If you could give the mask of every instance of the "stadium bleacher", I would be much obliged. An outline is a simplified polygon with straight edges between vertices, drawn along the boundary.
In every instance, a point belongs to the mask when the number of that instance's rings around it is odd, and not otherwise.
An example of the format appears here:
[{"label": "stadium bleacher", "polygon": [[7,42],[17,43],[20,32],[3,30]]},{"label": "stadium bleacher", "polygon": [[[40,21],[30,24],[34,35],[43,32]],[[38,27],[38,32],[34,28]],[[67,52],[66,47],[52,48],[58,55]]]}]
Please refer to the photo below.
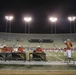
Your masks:
[{"label": "stadium bleacher", "polygon": [[[73,46],[76,47],[76,38],[75,40],[76,34],[24,34],[20,33],[22,34],[18,33],[0,33],[0,45],[7,45],[7,46],[11,45],[13,47],[18,47],[18,45],[22,45],[24,47],[37,47],[39,45],[43,48],[52,48],[56,47],[60,48],[60,47],[64,48],[65,46],[63,42],[67,39],[69,38],[73,43]],[[29,39],[36,41],[36,43],[31,42],[31,40],[29,43]],[[46,42],[41,42],[42,40],[46,40]],[[50,39],[52,39],[51,42],[50,41],[49,43]]]}]

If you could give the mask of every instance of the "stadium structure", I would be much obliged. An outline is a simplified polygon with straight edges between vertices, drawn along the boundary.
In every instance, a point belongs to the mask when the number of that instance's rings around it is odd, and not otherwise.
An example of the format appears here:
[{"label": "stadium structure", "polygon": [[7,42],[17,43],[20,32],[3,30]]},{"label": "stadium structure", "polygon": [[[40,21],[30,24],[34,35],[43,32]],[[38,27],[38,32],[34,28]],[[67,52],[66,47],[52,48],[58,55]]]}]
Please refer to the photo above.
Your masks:
[{"label": "stadium structure", "polygon": [[[0,64],[1,64],[0,66],[2,70],[0,70],[0,74],[4,75],[8,74],[6,75],[30,75],[32,74],[37,75],[41,74],[39,75],[47,75],[45,74],[50,75],[48,74],[53,75],[70,75],[68,74],[75,75],[76,73],[75,69],[76,61],[76,50],[75,52],[76,48],[76,35],[75,33],[61,34],[33,34],[17,33],[4,33],[0,32]],[[70,61],[67,57],[67,56],[68,55],[64,56],[64,50],[65,46],[64,42],[66,39],[70,39],[72,41],[73,45],[72,55],[72,59]],[[42,49],[44,53],[42,54],[44,55],[38,55],[40,56],[35,58],[37,59],[34,59],[34,55],[31,55],[36,49],[39,45]],[[13,48],[13,52],[11,53],[12,52],[7,52],[3,53],[2,50],[3,46],[7,46],[7,47],[11,46]],[[24,50],[24,52],[22,52],[18,53],[17,51],[19,46],[23,46]],[[7,69],[6,67],[7,65]],[[3,66],[5,67],[2,67]],[[6,69],[8,70],[5,70]]]},{"label": "stadium structure", "polygon": [[[72,56],[74,59],[73,61],[74,63],[72,64],[75,64],[74,60],[76,60],[75,56],[76,42],[76,37],[75,39],[76,35],[76,34],[73,33],[73,34],[68,33],[70,34],[29,34],[15,33],[0,33],[0,51],[1,49],[5,44],[8,48],[9,46],[13,47],[14,51],[17,51],[19,45],[23,46],[24,47],[24,51],[26,54],[25,59],[26,59],[25,61],[27,65],[29,61],[29,58],[32,62],[30,62],[30,64],[31,64],[35,65],[33,64],[37,65],[39,64],[40,66],[40,64],[43,65],[41,64],[48,65],[50,64],[55,65],[57,63],[58,65],[58,63],[60,64],[61,62],[62,65],[67,63],[63,63],[65,62],[64,50],[65,46],[64,42],[66,39],[70,39],[72,41],[73,45],[73,51],[75,52],[72,52]],[[46,59],[44,60],[47,62],[38,61],[38,64],[37,62],[35,63],[37,64],[33,63],[33,59],[32,61],[31,56],[28,55],[35,50],[38,46],[40,46],[46,55]],[[13,64],[17,64],[20,61],[16,61],[18,62]],[[0,62],[3,63],[3,61]],[[5,61],[4,64],[6,64]],[[50,62],[52,63],[47,63]],[[9,62],[8,64],[10,64]]]}]

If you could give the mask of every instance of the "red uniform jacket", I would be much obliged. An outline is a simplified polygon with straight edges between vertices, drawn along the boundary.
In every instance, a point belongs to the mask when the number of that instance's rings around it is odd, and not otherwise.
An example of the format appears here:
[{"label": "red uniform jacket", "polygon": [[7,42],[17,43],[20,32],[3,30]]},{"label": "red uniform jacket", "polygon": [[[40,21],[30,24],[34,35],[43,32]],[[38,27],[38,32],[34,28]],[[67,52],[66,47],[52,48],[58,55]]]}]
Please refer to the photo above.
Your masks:
[{"label": "red uniform jacket", "polygon": [[64,43],[67,45],[67,50],[70,50],[72,46],[72,44],[73,43],[69,42]]},{"label": "red uniform jacket", "polygon": [[2,52],[7,52],[8,50],[8,48],[7,47],[3,47],[2,50]]},{"label": "red uniform jacket", "polygon": [[12,52],[13,50],[12,46],[11,48],[10,46],[9,51]]},{"label": "red uniform jacket", "polygon": [[23,49],[23,47],[19,47],[18,50],[18,52],[23,52],[24,47]]},{"label": "red uniform jacket", "polygon": [[42,49],[41,48],[37,48],[36,51],[36,53],[42,53]]}]

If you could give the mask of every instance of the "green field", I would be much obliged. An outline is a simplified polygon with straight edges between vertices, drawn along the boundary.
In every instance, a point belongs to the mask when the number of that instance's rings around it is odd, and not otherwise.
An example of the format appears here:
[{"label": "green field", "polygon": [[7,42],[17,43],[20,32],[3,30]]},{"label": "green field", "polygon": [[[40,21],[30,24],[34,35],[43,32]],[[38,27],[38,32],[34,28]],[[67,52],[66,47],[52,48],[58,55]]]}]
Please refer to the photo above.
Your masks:
[{"label": "green field", "polygon": [[[60,52],[62,51],[54,52],[56,51],[49,52],[51,51],[44,51],[45,54],[46,52],[46,61],[64,61],[65,60],[64,51]],[[73,57],[76,62],[76,49],[73,54],[72,52],[72,59]],[[32,51],[26,51],[26,58],[29,59],[29,53],[34,52]],[[66,57],[67,57],[67,56],[66,55]]]},{"label": "green field", "polygon": [[2,69],[11,70],[15,70],[13,69],[20,70],[76,70],[76,65],[54,65],[56,66],[52,65],[37,65],[39,66],[35,65],[2,65],[1,63],[0,67],[0,71]]},{"label": "green field", "polygon": [[[13,69],[22,70],[76,70],[76,65],[71,64],[73,65],[10,65],[12,64],[6,65],[0,64],[0,69],[9,69],[13,70],[11,69],[15,70]],[[46,61],[64,61],[65,60],[64,53],[65,52],[59,52],[61,51],[56,52],[52,51],[53,52],[47,51],[45,51],[46,55]],[[29,59],[29,53],[34,52],[32,51],[26,51],[26,57],[28,61]],[[76,62],[76,52],[75,50],[73,54],[72,52],[72,56]],[[66,57],[67,57],[67,56],[66,55]],[[26,62],[26,61],[25,60],[25,62]],[[7,63],[8,63],[8,62],[7,61]]]}]

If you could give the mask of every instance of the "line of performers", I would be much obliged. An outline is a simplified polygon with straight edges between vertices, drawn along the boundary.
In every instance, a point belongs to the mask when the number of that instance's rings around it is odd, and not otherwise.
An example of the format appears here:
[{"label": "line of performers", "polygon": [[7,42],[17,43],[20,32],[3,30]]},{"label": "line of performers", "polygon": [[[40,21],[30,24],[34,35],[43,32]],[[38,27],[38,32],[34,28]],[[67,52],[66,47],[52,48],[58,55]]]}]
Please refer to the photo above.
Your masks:
[{"label": "line of performers", "polygon": [[[64,49],[64,55],[65,57],[67,53],[69,59],[70,58],[72,57],[71,53],[73,49],[73,46],[71,41],[69,40],[71,39],[66,39],[68,40],[64,41],[64,43],[66,46]],[[13,48],[9,46],[10,47],[6,47],[6,45],[4,45],[3,49],[2,47],[2,52],[13,52],[15,50]],[[36,53],[40,53],[44,51],[43,50],[39,45],[35,50]],[[23,48],[20,44],[17,50],[17,52],[24,52],[25,48]],[[55,50],[56,51],[58,51],[57,47]],[[52,50],[53,49],[49,50],[52,51]],[[59,48],[59,50],[60,50],[60,49]],[[62,50],[61,51],[62,53]]]},{"label": "line of performers", "polygon": [[[20,44],[17,50],[12,49],[14,48],[10,46],[8,48],[5,44],[2,49],[1,47],[1,52],[25,52],[25,48],[22,46]],[[39,46],[38,46],[35,51],[37,52],[35,53],[39,53],[43,52],[41,47]]]},{"label": "line of performers", "polygon": [[[2,49],[1,48],[2,52],[14,52],[16,51],[12,48],[14,47],[9,46],[8,48],[5,44]],[[16,52],[24,52],[24,49],[20,44]]]}]

